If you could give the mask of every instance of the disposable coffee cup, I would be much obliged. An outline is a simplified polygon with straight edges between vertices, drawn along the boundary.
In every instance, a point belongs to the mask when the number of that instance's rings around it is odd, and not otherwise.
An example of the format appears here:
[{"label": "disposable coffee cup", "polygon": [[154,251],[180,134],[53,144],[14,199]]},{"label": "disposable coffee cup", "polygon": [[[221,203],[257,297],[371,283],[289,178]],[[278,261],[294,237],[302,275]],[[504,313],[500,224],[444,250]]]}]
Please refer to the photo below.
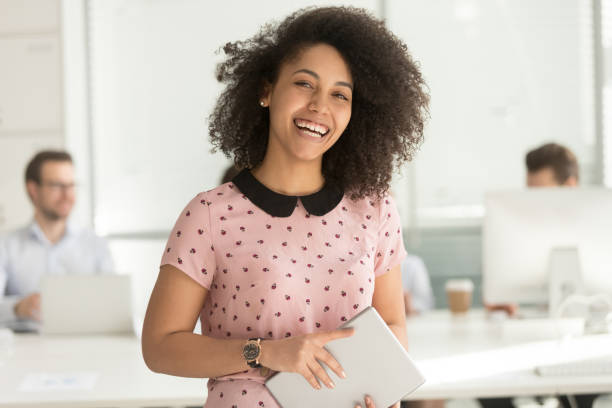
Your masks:
[{"label": "disposable coffee cup", "polygon": [[453,279],[447,281],[445,286],[448,304],[452,313],[457,314],[467,313],[472,303],[473,283],[470,279]]}]

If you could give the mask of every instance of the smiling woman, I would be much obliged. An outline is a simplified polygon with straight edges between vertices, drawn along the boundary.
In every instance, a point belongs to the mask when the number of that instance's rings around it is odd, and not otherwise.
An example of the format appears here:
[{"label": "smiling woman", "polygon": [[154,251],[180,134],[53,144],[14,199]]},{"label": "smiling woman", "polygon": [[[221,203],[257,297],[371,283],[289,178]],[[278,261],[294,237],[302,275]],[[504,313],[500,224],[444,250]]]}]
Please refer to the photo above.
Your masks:
[{"label": "smiling woman", "polygon": [[[152,370],[178,376],[209,377],[207,407],[236,406],[279,407],[264,383],[273,371],[297,372],[316,389],[336,386],[322,366],[327,366],[340,378],[346,377],[341,364],[324,348],[328,342],[352,335],[352,329],[337,329],[367,307],[373,305],[402,344],[407,345],[400,265],[405,255],[398,212],[392,198],[386,194],[394,165],[409,159],[421,141],[428,99],[419,71],[408,54],[405,45],[364,10],[352,8],[320,8],[297,11],[278,26],[268,25],[252,39],[225,45],[226,61],[219,65],[216,78],[227,84],[211,117],[209,129],[213,143],[234,161],[240,172],[232,181],[197,195],[180,214],[162,257],[160,273],[149,303],[142,336],[144,359]],[[363,399],[368,408],[375,407],[365,390],[354,398]],[[201,318],[202,335],[192,334],[197,318]]]},{"label": "smiling woman", "polygon": [[[336,100],[329,106],[339,110],[342,101],[348,106],[350,120],[337,143],[324,142],[327,149],[321,164],[326,183],[336,186],[356,199],[371,195],[382,197],[389,186],[393,168],[412,158],[422,140],[424,121],[427,115],[428,97],[419,68],[407,51],[406,45],[385,27],[382,21],[374,19],[365,10],[350,8],[321,8],[301,10],[288,17],[279,26],[267,25],[255,36],[247,40],[226,44],[223,49],[228,58],[217,67],[217,79],[227,85],[210,118],[209,129],[213,145],[235,161],[237,168],[253,168],[262,162],[268,147],[269,127],[274,125],[268,112],[260,107],[260,102],[274,86],[286,85],[279,81],[291,80],[319,97],[322,85],[327,86],[327,101]],[[316,54],[310,62],[326,70],[320,72],[305,64],[304,56]],[[326,65],[334,60],[335,73]],[[323,45],[313,52],[312,46]],[[326,58],[335,53],[335,60]],[[338,77],[324,77],[320,76],[333,74]]]},{"label": "smiling woman", "polygon": [[[352,85],[351,73],[344,59],[334,47],[326,44],[317,44],[305,49],[294,58],[283,65],[274,85],[266,84],[261,98],[262,106],[269,108],[269,135],[266,155],[276,160],[265,160],[253,171],[255,176],[270,170],[270,166],[284,165],[300,163],[298,171],[319,174],[324,154],[335,144],[345,130],[351,117]],[[306,195],[317,190],[323,183],[322,175],[312,180],[312,184],[302,186],[307,191],[278,191],[289,195]]]}]

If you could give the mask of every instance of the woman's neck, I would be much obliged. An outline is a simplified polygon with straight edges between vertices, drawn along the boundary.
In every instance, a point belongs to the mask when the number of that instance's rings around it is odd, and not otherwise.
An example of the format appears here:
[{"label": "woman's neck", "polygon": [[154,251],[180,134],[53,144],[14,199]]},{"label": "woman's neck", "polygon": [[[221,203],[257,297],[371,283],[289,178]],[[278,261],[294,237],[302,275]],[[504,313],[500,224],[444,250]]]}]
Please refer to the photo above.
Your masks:
[{"label": "woman's neck", "polygon": [[295,196],[303,196],[315,193],[321,189],[325,183],[321,170],[321,161],[303,162],[290,161],[279,158],[272,160],[267,160],[268,156],[266,156],[261,164],[255,167],[251,172],[255,178],[271,190],[284,195]]}]

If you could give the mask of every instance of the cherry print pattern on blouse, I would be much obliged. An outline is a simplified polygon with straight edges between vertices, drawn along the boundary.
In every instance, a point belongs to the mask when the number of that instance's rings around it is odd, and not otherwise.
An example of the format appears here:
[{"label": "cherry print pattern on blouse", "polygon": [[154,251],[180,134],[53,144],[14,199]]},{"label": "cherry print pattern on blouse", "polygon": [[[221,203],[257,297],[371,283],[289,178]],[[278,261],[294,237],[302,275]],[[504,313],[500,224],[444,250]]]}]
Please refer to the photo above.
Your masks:
[{"label": "cherry print pattern on blouse", "polygon": [[249,380],[243,381],[237,381],[233,379],[228,379],[220,380],[209,380],[208,395],[205,407],[210,408],[222,407],[225,408],[231,407],[242,408],[258,407],[271,408],[280,408],[263,383],[256,381]]},{"label": "cherry print pattern on blouse", "polygon": [[[397,210],[391,197],[375,203],[367,199],[352,201],[345,196],[335,209],[320,217],[308,214],[299,201],[290,217],[273,217],[257,207],[230,182],[196,196],[179,215],[163,254],[161,263],[175,266],[209,291],[200,316],[203,334],[220,339],[245,339],[255,337],[278,339],[337,328],[371,304],[375,278],[400,263],[405,254]],[[209,390],[208,407],[220,406],[215,401],[224,406],[241,405],[240,392],[247,385],[256,387],[245,396],[248,405],[262,400],[265,406],[277,406],[263,385],[253,386],[252,382],[263,381],[258,370],[251,369],[244,372],[215,379],[216,385],[223,384],[224,398]]]}]

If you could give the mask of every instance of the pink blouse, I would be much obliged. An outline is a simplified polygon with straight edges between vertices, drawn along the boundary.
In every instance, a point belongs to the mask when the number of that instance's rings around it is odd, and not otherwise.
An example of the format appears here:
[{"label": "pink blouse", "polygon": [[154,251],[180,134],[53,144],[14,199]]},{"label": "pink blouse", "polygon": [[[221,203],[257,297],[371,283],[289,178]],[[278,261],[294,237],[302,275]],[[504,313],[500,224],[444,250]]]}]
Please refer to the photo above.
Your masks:
[{"label": "pink blouse", "polygon": [[[393,199],[389,196],[377,202],[366,199],[353,201],[344,195],[337,205],[323,216],[310,215],[299,200],[289,217],[275,217],[256,206],[231,182],[198,195],[190,201],[180,215],[170,235],[160,265],[172,264],[209,291],[200,315],[202,334],[221,339],[246,339],[256,337],[276,339],[335,329],[371,304],[376,278],[398,265],[405,256],[399,216]],[[264,385],[265,378],[258,369],[250,369],[243,372],[209,380],[206,407],[279,407]]]}]

